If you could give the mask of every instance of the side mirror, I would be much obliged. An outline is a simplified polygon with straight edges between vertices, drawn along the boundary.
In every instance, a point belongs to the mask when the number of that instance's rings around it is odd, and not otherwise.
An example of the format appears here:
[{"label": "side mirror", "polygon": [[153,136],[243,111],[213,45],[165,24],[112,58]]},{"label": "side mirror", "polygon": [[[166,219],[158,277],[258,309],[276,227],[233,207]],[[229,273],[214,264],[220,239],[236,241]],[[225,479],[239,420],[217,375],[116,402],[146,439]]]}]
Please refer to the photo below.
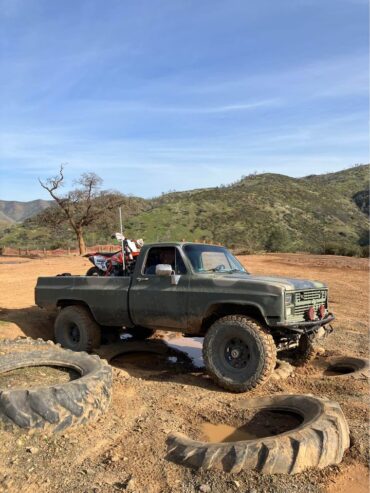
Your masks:
[{"label": "side mirror", "polygon": [[172,275],[173,271],[172,266],[169,264],[157,264],[156,266],[155,273],[156,275],[161,276],[166,276],[168,277]]}]

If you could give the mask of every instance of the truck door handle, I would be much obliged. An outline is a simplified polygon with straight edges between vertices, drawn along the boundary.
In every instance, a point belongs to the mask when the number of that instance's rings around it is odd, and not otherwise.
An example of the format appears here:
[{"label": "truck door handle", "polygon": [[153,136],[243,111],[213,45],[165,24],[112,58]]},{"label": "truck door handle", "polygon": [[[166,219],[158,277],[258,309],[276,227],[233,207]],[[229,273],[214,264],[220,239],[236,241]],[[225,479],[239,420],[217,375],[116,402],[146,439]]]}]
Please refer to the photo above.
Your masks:
[{"label": "truck door handle", "polygon": [[137,280],[138,282],[147,281],[150,279],[147,277],[138,277]]}]

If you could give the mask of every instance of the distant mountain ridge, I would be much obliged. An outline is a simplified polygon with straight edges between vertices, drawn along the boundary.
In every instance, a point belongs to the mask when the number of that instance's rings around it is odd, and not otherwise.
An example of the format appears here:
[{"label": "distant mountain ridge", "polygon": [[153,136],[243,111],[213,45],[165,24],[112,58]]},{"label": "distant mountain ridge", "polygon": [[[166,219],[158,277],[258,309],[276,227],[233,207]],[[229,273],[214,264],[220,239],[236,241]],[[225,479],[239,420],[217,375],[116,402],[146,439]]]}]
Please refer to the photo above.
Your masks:
[{"label": "distant mountain ridge", "polygon": [[280,243],[281,249],[286,248],[292,251],[330,251],[331,245],[335,246],[335,250],[344,252],[368,245],[369,217],[368,218],[370,164],[354,166],[338,172],[295,178],[273,173],[251,174],[230,185],[212,188],[170,193],[152,201],[152,207],[132,217],[126,224],[131,234],[138,234],[148,241],[179,239],[219,242],[232,247],[253,251],[272,248],[271,243]]},{"label": "distant mountain ridge", "polygon": [[0,200],[0,222],[12,224],[13,223],[19,223],[37,214],[51,205],[54,202],[40,199],[26,202],[18,201],[10,201]]},{"label": "distant mountain ridge", "polygon": [[[221,243],[238,251],[308,251],[320,253],[359,254],[365,253],[369,240],[369,192],[370,164],[354,166],[338,172],[296,178],[274,173],[253,174],[246,176],[232,184],[180,192],[171,192],[150,200],[135,198],[139,206],[131,208],[129,202],[123,210],[125,232],[128,237],[143,238],[145,242],[170,241],[182,240]],[[26,244],[30,247],[59,248],[76,245],[73,233],[66,225],[61,225],[58,232],[53,231],[37,221],[37,217],[9,227],[0,237],[0,246]],[[100,222],[85,229],[86,244],[106,244],[112,232],[117,231],[118,223],[118,212],[102,215]],[[33,201],[29,203],[9,202],[4,206],[5,201],[0,201],[0,211],[14,222],[31,216],[52,203],[47,201]]]}]

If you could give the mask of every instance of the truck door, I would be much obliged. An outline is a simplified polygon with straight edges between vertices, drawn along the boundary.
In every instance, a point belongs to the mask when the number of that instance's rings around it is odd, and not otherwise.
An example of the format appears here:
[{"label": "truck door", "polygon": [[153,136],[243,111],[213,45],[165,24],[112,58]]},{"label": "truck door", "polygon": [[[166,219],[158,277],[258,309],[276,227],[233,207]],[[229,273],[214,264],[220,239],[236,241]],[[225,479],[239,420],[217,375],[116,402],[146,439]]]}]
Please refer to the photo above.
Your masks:
[{"label": "truck door", "polygon": [[[187,328],[188,312],[188,302],[189,274],[185,265],[180,248],[171,246],[155,246],[149,249],[143,263],[141,271],[134,276],[129,293],[129,302],[131,318],[136,325],[155,329],[163,328],[184,330]],[[160,276],[155,274],[155,269],[157,264],[170,264],[174,273],[179,276],[177,284],[172,284],[170,276]]]}]

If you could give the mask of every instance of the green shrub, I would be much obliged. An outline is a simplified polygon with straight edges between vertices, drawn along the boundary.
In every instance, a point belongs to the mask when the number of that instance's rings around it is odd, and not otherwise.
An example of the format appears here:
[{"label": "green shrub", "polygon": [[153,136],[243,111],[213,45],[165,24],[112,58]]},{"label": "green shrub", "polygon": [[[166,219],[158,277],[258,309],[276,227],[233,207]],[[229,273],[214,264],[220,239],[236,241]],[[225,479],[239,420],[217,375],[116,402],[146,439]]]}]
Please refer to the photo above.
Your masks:
[{"label": "green shrub", "polygon": [[268,252],[285,252],[289,250],[290,244],[290,237],[286,229],[279,227],[275,227],[270,233],[266,242],[265,247]]}]

